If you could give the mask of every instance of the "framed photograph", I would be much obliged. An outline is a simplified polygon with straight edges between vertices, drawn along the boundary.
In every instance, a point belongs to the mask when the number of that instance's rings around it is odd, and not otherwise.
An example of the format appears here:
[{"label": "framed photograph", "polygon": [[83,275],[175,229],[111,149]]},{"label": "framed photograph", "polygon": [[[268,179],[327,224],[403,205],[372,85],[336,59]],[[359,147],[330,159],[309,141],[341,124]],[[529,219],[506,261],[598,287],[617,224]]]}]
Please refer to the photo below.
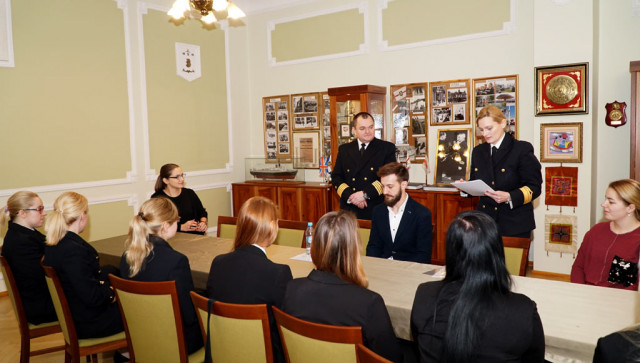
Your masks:
[{"label": "framed photograph", "polygon": [[582,129],[582,123],[548,123],[546,124],[541,124],[540,147],[540,162],[582,163],[582,142],[583,138]]},{"label": "framed photograph", "polygon": [[321,119],[322,126],[320,129],[322,133],[321,138],[323,140],[322,145],[322,150],[321,152],[323,156],[330,157],[331,155],[331,138],[330,115],[330,100],[329,96],[327,92],[321,92],[320,95],[320,106],[319,115],[321,116],[322,120]]},{"label": "framed photograph", "polygon": [[275,163],[279,161],[283,161],[291,158],[290,140],[291,136],[291,127],[289,126],[290,114],[290,95],[280,95],[280,96],[263,97],[263,106],[265,151],[266,161]]},{"label": "framed photograph", "polygon": [[535,68],[536,86],[536,116],[554,115],[563,114],[588,114],[588,63],[577,63],[573,64],[538,67]]},{"label": "framed photograph", "polygon": [[477,116],[482,108],[489,105],[493,105],[501,109],[507,120],[507,126],[506,131],[517,139],[518,133],[518,75],[501,76],[473,79],[473,98],[472,103],[473,107],[472,118],[474,141],[474,146],[484,142],[481,134],[477,128],[476,122]]},{"label": "framed photograph", "polygon": [[[428,91],[428,83],[416,83],[393,85],[390,88],[390,92],[392,123],[393,128],[392,137],[392,142],[396,144],[397,149],[399,152],[398,160],[405,161],[408,156],[412,163],[421,163],[424,159],[426,155],[426,151],[427,129],[429,116]],[[425,142],[418,145],[416,144],[418,136],[423,138],[419,139]],[[418,152],[419,148],[423,152]],[[404,154],[404,158],[400,157]]]},{"label": "framed photograph", "polygon": [[292,95],[293,111],[295,117],[300,119],[295,120],[294,125],[294,131],[301,130],[320,130],[318,120],[323,120],[323,116],[326,111],[324,107],[324,102],[320,97],[320,93],[305,93],[303,94],[296,94]]},{"label": "framed photograph", "polygon": [[310,132],[293,132],[293,140],[294,168],[303,168],[310,169],[319,168],[320,146],[319,131],[314,131]]},{"label": "framed photograph", "polygon": [[342,124],[341,126],[340,124],[341,136],[343,138],[349,138],[351,135],[351,131],[349,125],[350,124]]},{"label": "framed photograph", "polygon": [[431,120],[430,125],[433,126],[445,125],[466,124],[470,124],[469,109],[469,105],[471,96],[470,89],[470,79],[462,79],[460,80],[454,80],[435,82],[429,83],[432,99],[430,105]]},{"label": "framed photograph", "polygon": [[438,141],[436,158],[435,177],[435,185],[444,185],[449,184],[460,179],[468,179],[469,157],[470,153],[469,146],[470,129],[442,129],[438,131]]}]

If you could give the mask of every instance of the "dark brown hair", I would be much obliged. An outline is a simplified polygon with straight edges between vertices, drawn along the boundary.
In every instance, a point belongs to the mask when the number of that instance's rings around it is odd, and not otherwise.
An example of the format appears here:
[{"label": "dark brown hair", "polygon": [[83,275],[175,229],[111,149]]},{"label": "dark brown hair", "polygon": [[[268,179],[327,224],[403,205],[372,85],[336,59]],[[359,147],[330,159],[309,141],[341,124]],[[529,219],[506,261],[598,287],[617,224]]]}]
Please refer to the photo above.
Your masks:
[{"label": "dark brown hair", "polygon": [[378,177],[382,178],[383,177],[394,174],[399,182],[405,181],[409,181],[409,174],[408,170],[405,166],[398,162],[392,162],[387,164],[386,164],[379,169],[377,173]]},{"label": "dark brown hair", "polygon": [[155,184],[155,191],[158,192],[165,189],[167,185],[164,183],[163,178],[168,178],[170,177],[173,170],[179,167],[179,165],[173,163],[169,163],[162,166]]}]

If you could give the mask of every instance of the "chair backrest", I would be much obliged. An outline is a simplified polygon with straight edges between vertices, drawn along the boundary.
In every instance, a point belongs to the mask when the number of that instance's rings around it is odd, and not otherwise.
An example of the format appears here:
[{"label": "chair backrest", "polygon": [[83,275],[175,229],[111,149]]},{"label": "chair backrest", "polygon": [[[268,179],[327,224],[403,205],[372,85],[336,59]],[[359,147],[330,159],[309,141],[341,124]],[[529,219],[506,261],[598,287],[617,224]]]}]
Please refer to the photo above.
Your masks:
[{"label": "chair backrest", "polygon": [[217,227],[217,237],[233,239],[235,236],[237,220],[237,217],[223,216],[218,216]]},{"label": "chair backrest", "polygon": [[[217,301],[213,303],[209,327],[212,358],[213,362],[237,363],[252,362],[260,362],[273,363],[273,353],[267,304],[244,305],[224,303]],[[191,297],[199,318],[203,336],[207,338],[208,299],[192,291]]]},{"label": "chair backrest", "polygon": [[28,326],[26,315],[22,301],[14,276],[6,258],[0,255],[0,267],[5,280],[8,292],[18,323],[21,334],[29,335]]},{"label": "chair backrest", "polygon": [[175,362],[187,362],[188,357],[184,339],[182,320],[175,281],[145,282],[126,280],[110,274],[109,279],[114,288],[124,324],[131,361],[150,362],[170,361]]},{"label": "chair backrest", "polygon": [[279,330],[285,355],[290,363],[340,362],[357,362],[355,344],[363,344],[362,327],[336,326],[309,322],[290,315],[272,306],[273,313]]},{"label": "chair backrest", "polygon": [[300,221],[284,220],[278,220],[279,231],[274,244],[295,247],[305,247],[304,234],[307,227],[307,222]]},{"label": "chair backrest", "polygon": [[510,274],[514,275],[525,276],[526,274],[526,269],[528,261],[528,257],[531,240],[530,238],[510,237],[503,236],[502,238],[504,247],[506,266]]},{"label": "chair backrest", "polygon": [[361,240],[361,245],[362,249],[361,251],[361,255],[366,255],[366,250],[368,243],[370,235],[371,225],[371,220],[365,220],[359,219],[357,220],[358,224],[358,232],[360,236]]},{"label": "chair backrest", "polygon": [[56,314],[66,343],[70,348],[72,352],[79,352],[78,336],[75,327],[67,299],[58,276],[54,268],[52,267],[43,265],[47,286],[50,293]]},{"label": "chair backrest", "polygon": [[356,351],[358,363],[392,363],[392,361],[385,359],[387,358],[382,357],[366,347],[362,344],[356,344]]}]

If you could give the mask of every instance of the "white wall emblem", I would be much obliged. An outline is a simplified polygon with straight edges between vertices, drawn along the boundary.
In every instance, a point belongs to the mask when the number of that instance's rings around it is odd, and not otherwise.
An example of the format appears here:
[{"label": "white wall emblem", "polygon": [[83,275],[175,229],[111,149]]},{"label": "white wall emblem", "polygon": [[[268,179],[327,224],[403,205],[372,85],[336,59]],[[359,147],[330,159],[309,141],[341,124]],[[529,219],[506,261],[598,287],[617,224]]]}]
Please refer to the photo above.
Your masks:
[{"label": "white wall emblem", "polygon": [[201,77],[200,46],[175,42],[176,58],[176,65],[177,75],[189,81],[192,81]]}]

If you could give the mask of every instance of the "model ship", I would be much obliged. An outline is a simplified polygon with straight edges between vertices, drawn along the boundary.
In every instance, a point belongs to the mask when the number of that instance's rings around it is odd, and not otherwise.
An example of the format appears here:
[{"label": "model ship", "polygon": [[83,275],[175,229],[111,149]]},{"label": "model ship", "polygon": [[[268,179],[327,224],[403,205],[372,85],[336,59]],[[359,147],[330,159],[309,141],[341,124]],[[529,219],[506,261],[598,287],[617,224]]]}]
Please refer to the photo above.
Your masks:
[{"label": "model ship", "polygon": [[250,174],[257,178],[266,179],[274,179],[281,180],[294,179],[297,174],[298,169],[290,169],[286,167],[280,165],[279,161],[275,166],[271,167],[255,168],[257,169],[250,169]]}]

